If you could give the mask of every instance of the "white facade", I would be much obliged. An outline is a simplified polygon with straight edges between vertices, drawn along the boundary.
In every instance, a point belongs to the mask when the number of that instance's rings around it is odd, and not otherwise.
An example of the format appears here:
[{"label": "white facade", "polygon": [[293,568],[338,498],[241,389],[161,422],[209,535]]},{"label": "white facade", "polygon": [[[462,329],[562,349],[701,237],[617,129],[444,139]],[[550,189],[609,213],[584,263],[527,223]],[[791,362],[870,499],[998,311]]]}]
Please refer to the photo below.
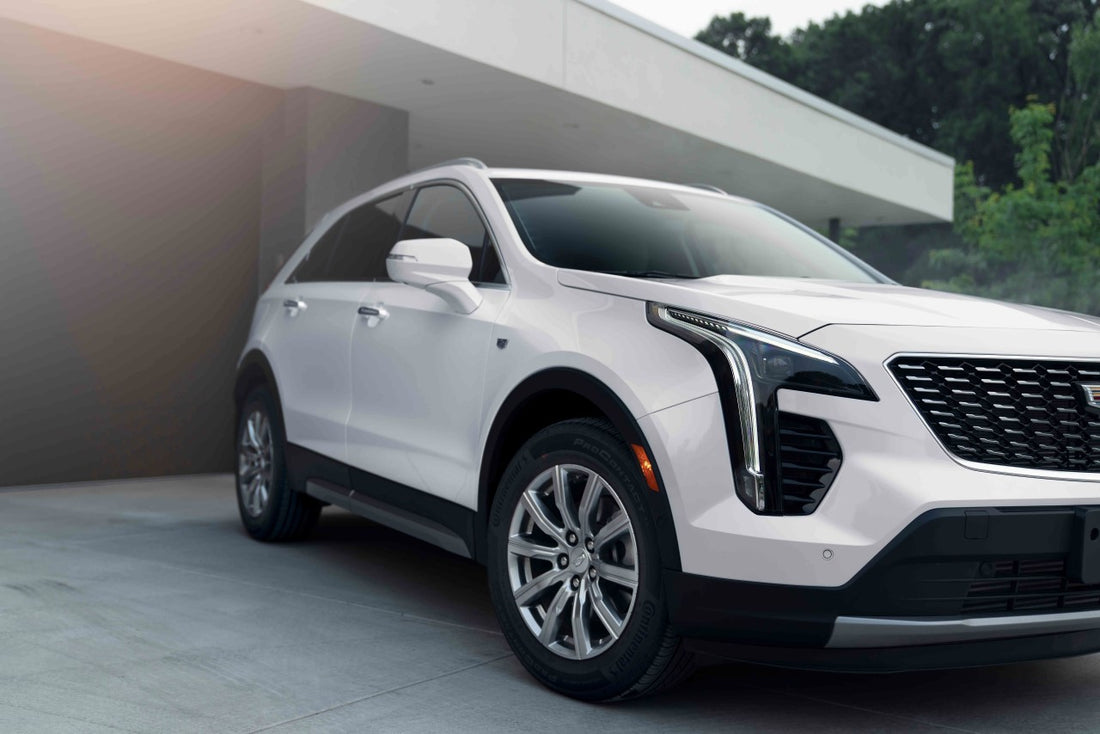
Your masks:
[{"label": "white facade", "polygon": [[0,16],[277,88],[309,87],[408,111],[408,164],[413,168],[461,155],[478,156],[493,165],[562,168],[706,183],[770,204],[818,228],[835,218],[852,225],[949,221],[952,216],[952,159],[884,129],[694,41],[684,39],[603,0],[355,0],[196,0],[188,3],[60,0],[33,3],[0,0]]}]

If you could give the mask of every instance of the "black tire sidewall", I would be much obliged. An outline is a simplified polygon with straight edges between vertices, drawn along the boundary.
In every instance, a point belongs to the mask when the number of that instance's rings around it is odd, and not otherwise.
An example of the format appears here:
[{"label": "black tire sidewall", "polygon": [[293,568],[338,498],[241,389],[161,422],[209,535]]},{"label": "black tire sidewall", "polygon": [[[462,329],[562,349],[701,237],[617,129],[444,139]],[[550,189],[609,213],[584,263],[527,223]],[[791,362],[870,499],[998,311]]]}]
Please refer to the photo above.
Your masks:
[{"label": "black tire sidewall", "polygon": [[[564,694],[588,700],[605,700],[625,693],[648,671],[660,649],[667,625],[655,521],[643,492],[650,491],[627,447],[610,433],[585,421],[567,421],[543,430],[526,443],[507,468],[490,512],[488,535],[488,573],[491,595],[502,630],[522,664],[540,681]],[[542,471],[556,464],[580,464],[599,473],[617,493],[633,525],[638,555],[639,583],[632,613],[621,637],[608,650],[589,660],[569,660],[546,649],[529,631],[513,600],[507,569],[507,538],[512,515],[523,489]]]},{"label": "black tire sidewall", "polygon": [[239,453],[240,445],[248,418],[257,409],[263,410],[268,419],[272,436],[272,478],[267,505],[258,517],[252,517],[245,508],[242,496],[239,471],[235,475],[235,481],[238,509],[242,523],[249,534],[256,538],[265,539],[272,536],[279,518],[279,509],[285,500],[284,494],[289,491],[286,484],[285,445],[285,434],[279,410],[274,398],[266,388],[260,387],[252,391],[243,402],[237,425],[235,450]]}]

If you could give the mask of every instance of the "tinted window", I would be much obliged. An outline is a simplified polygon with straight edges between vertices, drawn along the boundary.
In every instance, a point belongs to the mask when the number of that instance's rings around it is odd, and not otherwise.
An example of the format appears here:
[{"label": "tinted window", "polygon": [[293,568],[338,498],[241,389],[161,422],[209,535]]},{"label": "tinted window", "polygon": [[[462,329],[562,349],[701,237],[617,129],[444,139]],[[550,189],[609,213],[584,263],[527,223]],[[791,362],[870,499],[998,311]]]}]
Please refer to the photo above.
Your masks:
[{"label": "tinted window", "polygon": [[385,259],[397,238],[408,202],[411,196],[409,191],[363,205],[342,216],[313,247],[291,276],[289,282],[388,280],[385,264]]},{"label": "tinted window", "polygon": [[858,260],[764,207],[735,199],[645,186],[527,179],[499,179],[494,182],[527,248],[538,259],[552,266],[642,276],[700,278],[724,274],[814,278],[876,283],[878,278]]},{"label": "tinted window", "polygon": [[312,282],[326,280],[326,273],[327,267],[338,242],[340,233],[348,217],[346,214],[330,227],[325,233],[313,246],[288,279],[288,282]]},{"label": "tinted window", "polygon": [[388,280],[385,261],[397,238],[410,194],[406,192],[392,197],[360,206],[347,215],[347,220],[340,235],[338,244],[326,269],[327,280],[342,281],[367,281]]},{"label": "tinted window", "polygon": [[454,186],[438,185],[421,188],[417,195],[400,238],[407,239],[445,237],[460,241],[470,248],[473,263],[470,278],[473,283],[505,283],[500,264],[487,231],[476,209],[465,194]]}]

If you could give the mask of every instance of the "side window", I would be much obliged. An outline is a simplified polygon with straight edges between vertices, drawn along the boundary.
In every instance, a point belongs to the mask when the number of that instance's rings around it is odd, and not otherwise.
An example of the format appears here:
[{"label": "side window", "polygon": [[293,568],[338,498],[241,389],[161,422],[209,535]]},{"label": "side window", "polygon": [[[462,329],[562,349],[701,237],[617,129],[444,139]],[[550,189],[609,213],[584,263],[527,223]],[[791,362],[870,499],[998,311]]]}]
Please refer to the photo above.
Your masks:
[{"label": "side window", "polygon": [[329,280],[344,281],[389,281],[385,259],[396,242],[412,192],[404,192],[395,196],[362,205],[347,215],[347,220],[328,268]]},{"label": "side window", "polygon": [[385,258],[396,241],[411,195],[407,192],[362,205],[341,217],[314,245],[308,255],[295,270],[287,282],[358,281],[387,280]]},{"label": "side window", "polygon": [[466,195],[456,187],[444,184],[423,187],[418,191],[400,239],[408,239],[441,237],[452,238],[465,244],[471,249],[472,265],[470,280],[476,284],[505,282],[497,255],[487,231],[477,211]]},{"label": "side window", "polygon": [[288,279],[287,283],[295,283],[314,282],[327,280],[326,275],[328,264],[338,243],[340,234],[348,218],[347,214],[334,223],[314,245],[306,256],[298,265]]}]

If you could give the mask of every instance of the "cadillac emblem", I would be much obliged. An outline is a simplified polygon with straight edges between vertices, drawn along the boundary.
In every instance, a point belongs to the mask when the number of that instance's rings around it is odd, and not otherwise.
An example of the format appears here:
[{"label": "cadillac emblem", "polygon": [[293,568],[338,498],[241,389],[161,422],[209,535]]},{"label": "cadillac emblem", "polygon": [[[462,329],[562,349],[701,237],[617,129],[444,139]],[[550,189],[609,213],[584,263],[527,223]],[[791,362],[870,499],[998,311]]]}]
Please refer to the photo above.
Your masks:
[{"label": "cadillac emblem", "polygon": [[1086,409],[1095,413],[1100,413],[1100,384],[1091,384],[1079,383],[1079,386],[1082,390]]}]

